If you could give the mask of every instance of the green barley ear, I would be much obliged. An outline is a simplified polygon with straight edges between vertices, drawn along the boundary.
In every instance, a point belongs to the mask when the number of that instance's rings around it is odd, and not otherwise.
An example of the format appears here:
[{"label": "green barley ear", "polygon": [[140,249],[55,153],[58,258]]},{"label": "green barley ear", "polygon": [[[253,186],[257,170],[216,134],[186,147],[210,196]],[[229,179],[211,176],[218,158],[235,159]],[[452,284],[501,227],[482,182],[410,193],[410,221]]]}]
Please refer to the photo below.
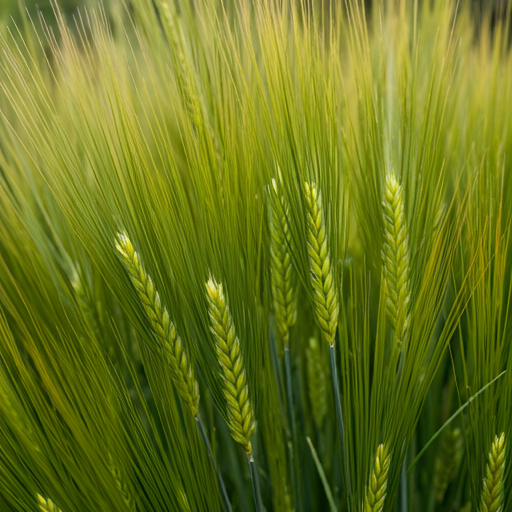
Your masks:
[{"label": "green barley ear", "polygon": [[170,41],[179,90],[182,100],[193,123],[196,128],[202,126],[202,118],[201,105],[197,93],[192,70],[190,65],[190,61],[185,54],[183,43],[181,36],[181,28],[177,22],[177,14],[172,2],[164,1],[160,3],[162,14],[163,23]]},{"label": "green barley ear", "polygon": [[472,509],[472,505],[471,500],[469,500],[460,508],[460,512],[471,512]]},{"label": "green barley ear", "polygon": [[271,236],[271,284],[274,313],[281,344],[283,348],[289,345],[289,329],[295,324],[297,317],[296,291],[293,282],[293,271],[290,251],[291,239],[287,218],[288,209],[284,197],[279,194],[276,180],[273,178],[270,190],[271,220],[270,224]]},{"label": "green barley ear", "polygon": [[86,320],[93,329],[95,334],[99,334],[99,329],[96,320],[94,309],[91,303],[86,284],[81,273],[78,269],[78,267],[73,266],[70,277],[70,282],[74,291],[77,301],[83,313]]},{"label": "green barley ear", "polygon": [[306,349],[307,361],[307,374],[308,392],[314,421],[318,428],[320,428],[327,413],[327,385],[324,368],[321,357],[320,348],[318,342],[315,338],[309,338],[309,345]]},{"label": "green barley ear", "polygon": [[186,495],[184,491],[180,489],[178,492],[178,500],[180,504],[181,509],[185,511],[186,512],[190,512],[191,509]]},{"label": "green barley ear", "polygon": [[464,453],[463,437],[459,428],[453,429],[449,428],[444,431],[439,452],[436,458],[434,468],[433,489],[435,498],[438,503],[442,502],[448,486],[456,475],[459,468],[460,462]]},{"label": "green barley ear", "polygon": [[109,469],[115,480],[118,488],[121,493],[126,504],[131,511],[135,511],[135,503],[128,487],[125,480],[116,465],[115,465],[111,455],[109,453]]},{"label": "green barley ear", "polygon": [[305,183],[307,218],[307,241],[312,283],[314,294],[314,302],[316,318],[324,336],[330,345],[334,345],[338,319],[339,307],[337,294],[327,241],[327,235],[322,208],[321,195],[314,183]]},{"label": "green barley ear", "polygon": [[483,481],[483,487],[481,497],[481,508],[480,512],[502,512],[503,507],[504,489],[503,483],[505,468],[505,454],[506,450],[505,433],[503,432],[499,437],[496,435],[489,454],[485,474]]},{"label": "green barley ear", "polygon": [[409,322],[410,293],[409,274],[409,260],[408,237],[401,186],[396,179],[395,175],[391,170],[386,177],[385,192],[383,204],[384,224],[384,245],[382,253],[385,283],[387,288],[387,311],[388,317],[394,329],[398,347],[401,347]]},{"label": "green barley ear", "polygon": [[224,394],[227,404],[228,422],[233,439],[244,447],[248,455],[252,453],[251,438],[255,431],[255,423],[253,410],[249,396],[249,392],[240,343],[236,335],[234,324],[224,294],[222,284],[217,284],[211,276],[206,285],[211,330],[214,336],[217,355],[223,376],[224,388]]},{"label": "green barley ear", "polygon": [[10,385],[7,384],[7,380],[4,376],[2,372],[0,372],[0,412],[4,415],[9,418],[13,425],[18,429],[26,431],[27,427],[21,420],[16,408],[12,402],[10,395],[11,389]]},{"label": "green barley ear", "polygon": [[364,507],[364,512],[381,512],[383,509],[386,495],[388,471],[389,469],[391,457],[387,453],[384,444],[380,444],[377,449],[373,468],[370,475],[368,487],[367,486]]},{"label": "green barley ear", "polygon": [[146,272],[139,257],[126,233],[118,234],[116,247],[120,257],[128,273],[151,324],[160,349],[170,369],[174,384],[180,396],[190,407],[194,416],[198,416],[199,396],[199,387],[192,367],[187,358],[185,349],[174,324],[170,319],[167,309],[162,305],[160,297],[154,286],[152,279]]},{"label": "green barley ear", "polygon": [[[30,425],[25,418],[25,416],[22,409],[20,408],[22,414],[21,417],[17,408],[20,404],[17,401],[13,393],[13,389],[8,382],[7,378],[0,370],[0,421],[3,417],[8,418],[11,425],[18,433],[23,435],[25,439],[35,451],[40,451],[34,439],[34,433]],[[16,402],[13,404],[13,397]]]},{"label": "green barley ear", "polygon": [[434,222],[434,233],[438,234],[443,224],[444,220],[446,216],[446,212],[447,208],[445,203],[442,203],[438,209]]},{"label": "green barley ear", "polygon": [[114,348],[112,344],[105,345],[105,339],[101,334],[100,324],[98,323],[96,311],[87,283],[84,278],[83,274],[78,265],[73,265],[70,274],[70,282],[74,292],[76,300],[85,320],[90,327],[96,339],[100,343],[102,343],[109,357],[113,359],[115,355]]},{"label": "green barley ear", "polygon": [[38,493],[37,498],[39,509],[42,512],[61,512],[61,511],[50,499],[46,499]]}]

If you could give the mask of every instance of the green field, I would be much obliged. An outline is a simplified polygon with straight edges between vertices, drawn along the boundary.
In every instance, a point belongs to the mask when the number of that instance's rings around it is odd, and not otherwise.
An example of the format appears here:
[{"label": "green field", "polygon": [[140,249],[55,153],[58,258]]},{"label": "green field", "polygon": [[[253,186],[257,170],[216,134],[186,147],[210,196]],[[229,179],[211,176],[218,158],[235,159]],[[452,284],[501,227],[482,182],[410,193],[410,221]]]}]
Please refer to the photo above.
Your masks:
[{"label": "green field", "polygon": [[58,9],[39,1],[45,21],[19,12],[10,20],[18,2],[1,2],[0,29],[0,512],[512,512],[512,278],[512,2],[412,1],[167,0],[91,3],[60,2]]}]

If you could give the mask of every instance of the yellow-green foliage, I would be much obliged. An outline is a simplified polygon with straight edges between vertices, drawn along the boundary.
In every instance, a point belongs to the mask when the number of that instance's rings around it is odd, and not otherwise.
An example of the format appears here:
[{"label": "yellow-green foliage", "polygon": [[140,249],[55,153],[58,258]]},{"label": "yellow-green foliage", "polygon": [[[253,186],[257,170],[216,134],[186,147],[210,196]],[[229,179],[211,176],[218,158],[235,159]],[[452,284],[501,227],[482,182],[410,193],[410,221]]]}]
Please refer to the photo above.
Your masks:
[{"label": "yellow-green foliage", "polygon": [[[512,170],[512,9],[509,2],[489,2],[477,17],[471,1],[284,0],[91,0],[72,17],[58,9],[74,0],[59,0],[39,18],[29,1],[11,22],[3,6],[26,3],[0,1],[0,343],[0,512],[29,512],[57,503],[63,512],[131,512],[175,511],[180,512],[267,511],[391,512],[398,508],[398,494],[409,498],[409,511],[460,510],[468,501],[476,512],[504,512],[510,508],[510,450],[504,449],[512,420],[511,282]],[[447,429],[433,446],[428,438],[464,405],[457,418],[461,431]],[[458,472],[460,438],[465,446],[464,464]]]}]

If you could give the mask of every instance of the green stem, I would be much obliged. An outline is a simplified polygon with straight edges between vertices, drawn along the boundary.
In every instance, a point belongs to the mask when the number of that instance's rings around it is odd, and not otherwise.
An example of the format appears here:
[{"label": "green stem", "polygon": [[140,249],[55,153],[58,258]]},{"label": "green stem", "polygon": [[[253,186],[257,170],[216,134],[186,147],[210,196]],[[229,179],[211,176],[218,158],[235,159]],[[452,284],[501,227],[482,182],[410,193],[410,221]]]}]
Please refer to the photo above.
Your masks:
[{"label": "green stem", "polygon": [[204,442],[206,446],[208,453],[216,474],[219,488],[223,504],[226,512],[232,512],[231,505],[227,493],[224,482],[221,475],[215,460],[213,456],[212,449],[200,418],[198,414],[195,418],[199,431]]},{"label": "green stem", "polygon": [[269,338],[269,342],[271,350],[271,356],[275,371],[276,375],[277,385],[280,403],[282,404],[284,402],[283,395],[282,370],[281,372],[281,359],[278,354],[277,350],[275,337],[270,332]]},{"label": "green stem", "polygon": [[286,381],[290,428],[292,432],[292,441],[291,448],[289,445],[290,455],[290,465],[292,484],[294,491],[295,506],[299,512],[302,510],[302,505],[299,493],[299,489],[297,485],[296,457],[295,456],[298,448],[296,426],[294,414],[293,395],[292,388],[290,353],[289,346],[286,346],[284,350],[285,361]]},{"label": "green stem", "polygon": [[403,463],[401,473],[401,512],[407,512],[408,507],[407,484],[407,471],[406,466],[407,456],[406,456]]},{"label": "green stem", "polygon": [[348,468],[348,464],[345,441],[344,434],[344,426],[340,395],[338,383],[336,362],[335,355],[335,345],[331,343],[330,347],[331,369],[331,373],[333,389],[333,393],[335,401],[335,405],[337,420],[339,437],[346,483],[347,501],[350,505],[351,495],[351,491],[350,478]]},{"label": "green stem", "polygon": [[436,502],[433,490],[429,495],[429,499],[428,503],[427,512],[434,512],[436,503]]},{"label": "green stem", "polygon": [[250,471],[251,476],[253,493],[255,502],[255,506],[256,512],[263,512],[264,510],[262,502],[259,481],[257,470],[254,459],[252,454],[247,454],[247,459]]},{"label": "green stem", "polygon": [[[407,512],[408,506],[407,483],[407,453],[406,453],[402,467],[401,474],[401,512]],[[400,343],[401,349],[399,357],[400,358],[398,371],[397,386],[399,385],[402,377],[405,364],[405,343],[403,338]]]}]

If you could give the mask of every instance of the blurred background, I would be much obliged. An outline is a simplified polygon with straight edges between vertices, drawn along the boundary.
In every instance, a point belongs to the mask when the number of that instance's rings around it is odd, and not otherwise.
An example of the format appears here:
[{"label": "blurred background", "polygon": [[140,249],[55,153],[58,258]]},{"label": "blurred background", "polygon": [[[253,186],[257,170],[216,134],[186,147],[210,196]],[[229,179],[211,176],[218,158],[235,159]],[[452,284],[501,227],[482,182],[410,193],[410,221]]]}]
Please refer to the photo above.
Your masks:
[{"label": "blurred background", "polygon": [[[48,21],[52,19],[51,12],[52,14],[51,0],[0,0],[0,19],[5,24],[11,15],[15,20],[19,20],[20,5],[25,5],[33,17],[39,10]],[[460,0],[461,3],[470,2],[473,6],[476,18],[481,16],[485,10],[490,9],[494,16],[501,16],[505,11],[507,6],[512,0]],[[106,5],[120,1],[118,0],[58,0],[60,7],[67,15],[71,15],[76,8],[90,6],[99,1],[101,1]],[[331,1],[336,2],[344,0],[311,0],[309,1],[327,4]],[[370,8],[370,4],[376,4],[370,0],[365,0],[366,5]],[[177,4],[185,0],[175,0]]]},{"label": "blurred background", "polygon": [[[32,15],[36,13],[38,8],[47,19],[52,12],[51,1],[49,0],[0,0],[0,15],[4,18],[12,15],[15,18],[19,18],[19,14],[20,6],[26,6]],[[86,5],[91,5],[90,0],[59,0],[59,4],[63,10],[68,13],[81,6]]]}]

